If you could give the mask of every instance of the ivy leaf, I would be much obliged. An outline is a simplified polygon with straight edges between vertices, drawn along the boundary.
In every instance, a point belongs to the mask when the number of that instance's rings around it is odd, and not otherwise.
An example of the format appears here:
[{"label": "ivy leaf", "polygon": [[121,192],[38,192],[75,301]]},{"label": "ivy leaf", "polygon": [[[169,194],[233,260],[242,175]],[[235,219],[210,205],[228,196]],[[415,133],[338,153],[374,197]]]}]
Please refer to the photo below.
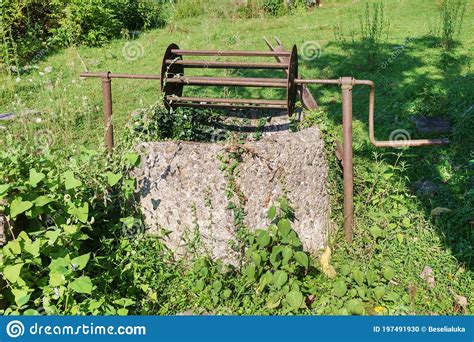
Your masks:
[{"label": "ivy leaf", "polygon": [[24,264],[22,263],[14,265],[9,265],[4,268],[3,273],[4,277],[10,282],[12,283],[16,283],[19,278],[20,273],[22,268]]},{"label": "ivy leaf", "polygon": [[67,171],[62,175],[64,179],[65,185],[66,190],[70,190],[78,187],[82,185],[82,183],[80,180],[76,179],[72,171]]},{"label": "ivy leaf", "polygon": [[41,244],[40,238],[32,243],[26,244],[24,246],[24,250],[29,253],[34,257],[38,257],[40,253],[39,254],[40,248],[40,242]]},{"label": "ivy leaf", "polygon": [[266,247],[270,244],[271,240],[271,238],[268,232],[264,230],[260,230],[257,237],[257,242],[260,246],[261,248]]},{"label": "ivy leaf", "polygon": [[121,173],[117,173],[107,172],[106,174],[108,181],[108,183],[111,187],[115,185],[119,182],[122,177],[122,175]]},{"label": "ivy leaf", "polygon": [[364,277],[362,273],[359,269],[354,269],[352,272],[353,279],[354,279],[359,286],[363,286],[364,281]]},{"label": "ivy leaf", "polygon": [[300,308],[303,303],[303,296],[301,292],[297,290],[291,290],[286,296],[286,300],[292,309],[296,310],[296,309]]},{"label": "ivy leaf", "polygon": [[277,288],[281,288],[287,281],[288,279],[288,275],[285,271],[279,270],[275,272],[273,276],[273,283]]},{"label": "ivy leaf", "polygon": [[33,207],[33,203],[29,201],[24,201],[23,202],[21,198],[15,198],[12,202],[10,206],[10,215],[13,219],[14,218],[28,210]]},{"label": "ivy leaf", "polygon": [[35,187],[46,177],[44,173],[38,172],[34,169],[30,169],[29,176],[29,180],[32,187]]},{"label": "ivy leaf", "polygon": [[345,282],[341,280],[338,280],[333,286],[333,291],[336,296],[340,298],[344,296],[345,295],[347,291],[347,287]]},{"label": "ivy leaf", "polygon": [[84,269],[88,262],[90,258],[90,253],[88,253],[83,255],[82,255],[72,259],[71,261],[71,265],[75,265],[72,267],[76,270],[80,270]]},{"label": "ivy leaf", "polygon": [[89,205],[86,201],[81,207],[77,207],[73,205],[68,209],[68,213],[76,217],[80,222],[85,223],[87,222],[89,210]]},{"label": "ivy leaf", "polygon": [[291,229],[291,222],[287,219],[286,218],[279,220],[279,221],[277,225],[280,233],[283,238],[287,236],[290,233]]},{"label": "ivy leaf", "polygon": [[299,251],[295,253],[295,259],[297,263],[306,269],[309,267],[309,259],[306,253],[301,251]]},{"label": "ivy leaf", "polygon": [[91,279],[87,276],[81,276],[69,284],[69,288],[78,293],[89,294],[91,294],[92,290],[92,284]]},{"label": "ivy leaf", "polygon": [[386,280],[389,281],[395,276],[395,272],[392,267],[386,266],[383,270],[383,275]]}]

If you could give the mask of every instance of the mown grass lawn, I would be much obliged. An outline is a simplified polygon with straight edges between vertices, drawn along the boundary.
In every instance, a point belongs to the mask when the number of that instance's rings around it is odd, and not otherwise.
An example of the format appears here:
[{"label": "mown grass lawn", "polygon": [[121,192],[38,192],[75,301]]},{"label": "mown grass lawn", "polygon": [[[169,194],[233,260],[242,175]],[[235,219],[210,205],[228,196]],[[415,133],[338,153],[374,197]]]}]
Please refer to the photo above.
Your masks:
[{"label": "mown grass lawn", "polygon": [[[313,313],[339,313],[348,299],[368,300],[369,289],[386,284],[380,298],[370,299],[372,306],[366,313],[390,313],[443,314],[472,313],[474,300],[474,207],[473,169],[474,81],[472,66],[474,43],[474,5],[468,4],[463,29],[453,50],[446,53],[429,30],[435,26],[437,15],[435,0],[386,1],[385,11],[390,20],[389,34],[382,44],[375,65],[368,65],[367,52],[360,40],[350,40],[350,31],[357,32],[364,9],[364,1],[324,1],[322,8],[278,18],[242,19],[208,16],[173,21],[165,28],[142,33],[134,40],[116,40],[101,48],[81,47],[52,52],[35,65],[39,68],[18,77],[1,76],[0,97],[0,112],[19,112],[26,109],[39,110],[41,119],[2,124],[20,140],[34,137],[35,131],[46,130],[57,146],[76,144],[97,147],[103,143],[100,80],[79,78],[79,73],[87,70],[132,73],[159,73],[164,51],[172,41],[185,49],[267,50],[263,38],[277,35],[287,48],[294,44],[299,48],[309,41],[320,47],[320,56],[308,62],[300,58],[300,73],[303,78],[337,78],[345,75],[376,82],[376,133],[379,140],[386,140],[395,129],[405,129],[413,139],[422,137],[413,123],[412,116],[439,116],[449,119],[453,127],[449,146],[414,148],[398,150],[375,148],[368,143],[367,89],[354,89],[355,214],[355,242],[349,246],[343,241],[341,215],[342,211],[342,177],[334,154],[333,140],[341,135],[340,95],[336,87],[310,87],[322,110],[308,114],[308,122],[319,124],[326,137],[331,168],[330,182],[333,195],[333,214],[337,229],[332,236],[332,262],[338,274],[332,280],[321,274],[315,277],[318,292]],[[133,110],[150,106],[160,99],[158,81],[113,80],[114,123],[118,140]],[[237,96],[277,97],[280,93],[270,90],[239,90]],[[426,195],[417,188],[417,182],[428,181],[436,190]],[[346,45],[336,38],[334,24],[338,24],[349,39]],[[433,271],[434,287],[420,276],[427,266]],[[206,96],[222,95],[222,89],[206,89]],[[463,310],[459,296],[467,298],[468,304]],[[353,269],[360,269],[363,277],[354,276]],[[349,291],[336,291],[342,282]],[[395,269],[395,275],[386,274],[385,269]],[[378,276],[372,281],[367,275],[374,272]],[[435,208],[443,208],[444,213],[438,214]],[[228,96],[237,90],[227,89]],[[49,73],[43,70],[52,67]]]}]

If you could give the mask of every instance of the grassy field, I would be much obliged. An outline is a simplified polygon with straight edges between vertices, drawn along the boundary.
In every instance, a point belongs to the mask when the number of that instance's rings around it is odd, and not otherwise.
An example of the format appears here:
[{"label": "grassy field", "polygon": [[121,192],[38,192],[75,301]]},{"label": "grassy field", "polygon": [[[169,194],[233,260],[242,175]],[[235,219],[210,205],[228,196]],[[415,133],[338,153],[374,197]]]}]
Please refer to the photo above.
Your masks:
[{"label": "grassy field", "polygon": [[[343,240],[341,216],[342,210],[342,176],[334,155],[333,140],[341,136],[340,94],[337,88],[315,86],[310,88],[321,107],[320,111],[307,114],[306,124],[318,124],[325,134],[331,168],[330,178],[334,219],[338,228],[332,237],[332,259],[337,275],[329,280],[323,273],[316,276],[317,302],[312,312],[321,314],[341,313],[347,298],[358,298],[365,302],[372,284],[367,279],[360,281],[346,268],[360,269],[364,275],[374,272],[382,275],[387,268],[395,270],[395,275],[389,277],[385,292],[365,313],[415,314],[457,314],[474,312],[474,241],[473,134],[474,120],[473,93],[474,5],[469,2],[465,16],[464,28],[451,51],[445,51],[433,33],[437,18],[436,0],[386,1],[385,12],[390,22],[387,38],[382,40],[374,63],[368,63],[368,54],[357,33],[365,5],[363,1],[323,1],[323,8],[275,18],[238,19],[208,14],[190,19],[174,19],[163,29],[139,33],[136,39],[115,40],[103,48],[74,47],[50,53],[35,64],[30,72],[17,77],[1,76],[0,97],[0,113],[36,109],[40,114],[25,114],[24,120],[1,125],[19,141],[38,136],[38,130],[57,146],[85,145],[90,148],[99,147],[103,139],[101,85],[98,79],[79,79],[79,73],[85,71],[107,71],[129,73],[159,73],[164,52],[169,43],[177,43],[181,48],[194,49],[267,50],[263,38],[277,35],[286,47],[296,44],[300,51],[300,73],[303,78],[337,78],[343,76],[374,80],[376,87],[376,135],[379,140],[387,140],[394,130],[403,129],[414,139],[421,138],[412,120],[412,116],[439,116],[449,119],[453,126],[449,146],[414,148],[398,150],[375,148],[368,143],[367,89],[354,89],[355,218],[355,242],[349,246]],[[153,105],[160,97],[158,81],[113,80],[114,124],[119,141],[132,111]],[[228,96],[278,97],[278,91],[269,91],[225,89]],[[320,47],[319,57],[305,61],[303,49],[309,45]],[[435,286],[420,275],[427,267],[433,271]],[[341,294],[335,289],[340,282],[347,283],[348,292]],[[205,90],[208,96],[222,95],[222,90],[212,88]],[[427,181],[433,192],[418,185]],[[344,41],[336,35],[339,31],[348,39]],[[216,312],[227,312],[228,308],[217,308]],[[209,75],[224,73],[207,71]]]}]

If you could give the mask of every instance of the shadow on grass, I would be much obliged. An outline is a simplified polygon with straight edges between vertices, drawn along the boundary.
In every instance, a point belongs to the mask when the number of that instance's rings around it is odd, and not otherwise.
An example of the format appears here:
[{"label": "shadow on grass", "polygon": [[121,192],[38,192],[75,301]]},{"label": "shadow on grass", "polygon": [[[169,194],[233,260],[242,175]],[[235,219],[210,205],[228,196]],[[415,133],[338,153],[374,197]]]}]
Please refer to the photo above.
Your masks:
[{"label": "shadow on grass", "polygon": [[[474,110],[472,92],[474,88],[474,76],[472,72],[462,73],[469,65],[470,57],[454,50],[447,52],[436,46],[436,38],[429,36],[415,38],[407,38],[401,45],[387,44],[380,45],[373,65],[367,64],[372,60],[363,44],[353,43],[343,46],[346,54],[324,54],[318,59],[311,62],[303,62],[313,75],[322,69],[320,77],[329,78],[338,78],[342,76],[352,76],[357,79],[369,79],[374,81],[376,85],[375,116],[376,135],[378,140],[389,140],[390,133],[398,129],[404,129],[412,139],[440,137],[433,134],[419,133],[415,126],[415,118],[432,117],[442,117],[448,119],[453,126],[453,131],[446,136],[450,139],[450,145],[443,147],[412,147],[402,157],[412,166],[404,172],[406,189],[414,194],[419,198],[427,220],[431,221],[436,228],[443,243],[459,261],[472,270],[474,266],[474,231],[473,227],[474,215],[474,198],[473,169],[472,165],[474,141],[472,131],[474,124]],[[353,92],[354,120],[361,121],[368,129],[368,100],[367,89],[356,87]],[[333,91],[334,95],[329,103],[319,103],[327,108],[331,118],[337,126],[341,124],[341,111],[338,90],[323,89],[319,87],[314,93],[322,91]],[[378,149],[367,143],[355,149],[355,163],[371,158],[374,151],[393,151],[393,149]],[[415,189],[417,181],[433,184],[434,191],[428,195]],[[434,208],[449,208],[442,215],[433,215]]]}]

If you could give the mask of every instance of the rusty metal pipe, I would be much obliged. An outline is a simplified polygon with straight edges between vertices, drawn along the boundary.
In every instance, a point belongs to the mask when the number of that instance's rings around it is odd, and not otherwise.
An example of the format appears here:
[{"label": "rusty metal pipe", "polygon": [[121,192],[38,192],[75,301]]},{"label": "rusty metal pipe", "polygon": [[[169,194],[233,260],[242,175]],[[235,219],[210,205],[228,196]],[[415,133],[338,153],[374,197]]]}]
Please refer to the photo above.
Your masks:
[{"label": "rusty metal pipe", "polygon": [[254,87],[266,87],[283,88],[287,88],[287,84],[286,80],[272,79],[243,78],[230,78],[208,77],[178,77],[166,79],[166,83],[173,83],[193,86],[231,86]]},{"label": "rusty metal pipe", "polygon": [[181,107],[204,108],[210,108],[233,109],[246,109],[269,110],[279,110],[281,111],[286,109],[286,104],[285,106],[271,105],[253,105],[251,104],[247,105],[243,104],[223,103],[207,103],[185,102],[176,102],[171,104],[174,107]]},{"label": "rusty metal pipe", "polygon": [[343,171],[344,193],[344,232],[346,241],[351,243],[353,239],[354,210],[353,197],[353,149],[352,112],[352,97],[353,79],[349,77],[344,77],[341,79],[342,99],[342,110],[343,132]]},{"label": "rusty metal pipe", "polygon": [[114,145],[113,127],[112,120],[112,98],[111,79],[107,72],[102,78],[103,107],[104,115],[105,134],[104,138],[105,144],[109,152],[112,152]]},{"label": "rusty metal pipe", "polygon": [[167,64],[175,64],[190,68],[195,68],[232,69],[288,69],[288,64],[278,63],[263,63],[241,62],[231,62],[211,61],[189,60],[169,60],[169,59],[164,62]]},{"label": "rusty metal pipe", "polygon": [[426,139],[394,141],[377,141],[375,137],[374,109],[375,95],[375,85],[373,81],[367,80],[355,80],[354,83],[356,85],[364,85],[370,87],[369,98],[369,139],[372,144],[377,147],[391,147],[393,148],[410,147],[431,146],[436,145],[445,145],[449,144],[449,139],[445,138],[439,139]]},{"label": "rusty metal pipe", "polygon": [[170,53],[181,56],[187,55],[188,56],[223,56],[246,57],[265,57],[284,56],[288,57],[291,56],[291,52],[273,51],[228,51],[196,50],[192,50],[172,49]]},{"label": "rusty metal pipe", "polygon": [[[98,73],[84,72],[80,74],[80,77],[95,77],[100,78],[107,77],[111,79],[115,78],[130,79],[144,79],[157,80],[161,80],[161,75],[151,74],[135,74],[113,73]],[[107,76],[103,75],[107,74]]]},{"label": "rusty metal pipe", "polygon": [[286,106],[286,100],[272,100],[250,99],[240,99],[218,98],[194,97],[186,97],[166,96],[166,100],[170,101],[183,102],[195,102],[200,103],[204,102],[209,103],[220,103],[241,104],[264,105],[271,105]]}]

